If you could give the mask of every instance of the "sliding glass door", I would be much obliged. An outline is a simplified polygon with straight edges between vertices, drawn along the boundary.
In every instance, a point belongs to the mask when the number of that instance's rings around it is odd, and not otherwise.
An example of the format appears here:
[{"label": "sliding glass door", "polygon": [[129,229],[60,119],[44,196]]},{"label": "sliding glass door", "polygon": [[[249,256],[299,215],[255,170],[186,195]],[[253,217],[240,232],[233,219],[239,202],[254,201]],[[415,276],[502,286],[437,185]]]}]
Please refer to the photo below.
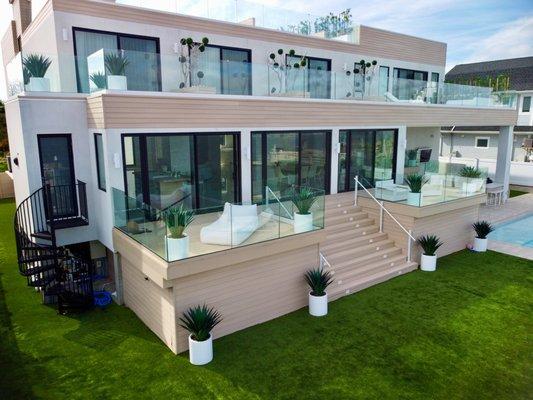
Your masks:
[{"label": "sliding glass door", "polygon": [[294,185],[310,187],[316,189],[321,189],[329,193],[329,175],[331,131],[287,131],[283,132],[252,132],[252,158],[251,162],[252,176],[252,197],[254,203],[262,203],[264,196],[264,192],[266,185],[279,196],[283,196]]},{"label": "sliding glass door", "polygon": [[393,92],[394,96],[401,100],[415,100],[421,97],[425,97],[427,88],[428,74],[426,71],[420,71],[398,68],[394,68],[394,79]]},{"label": "sliding glass door", "polygon": [[373,187],[376,181],[395,179],[395,165],[397,134],[397,130],[342,130],[339,137],[341,148],[339,158],[338,191],[341,192],[355,190],[354,176],[358,176],[360,181],[369,187]]},{"label": "sliding glass door", "polygon": [[76,59],[76,64],[78,92],[83,93],[89,93],[89,77],[87,61],[87,57],[99,50],[115,50],[120,53],[129,61],[125,70],[125,74],[127,78],[128,90],[151,91],[161,91],[159,48],[159,40],[155,38],[137,36],[111,32],[98,31],[82,28],[74,28],[74,48]]},{"label": "sliding glass door", "polygon": [[134,197],[158,209],[163,210],[177,204],[185,204],[188,208],[203,209],[219,208],[226,202],[238,202],[240,191],[238,151],[238,138],[235,134],[201,133],[202,134],[123,135],[123,153],[126,191],[130,197]]},{"label": "sliding glass door", "polygon": [[[305,68],[306,74],[301,74],[299,70],[292,70],[289,74],[290,79],[296,82],[295,88],[298,90],[305,88],[311,98],[325,98],[327,99],[331,97],[331,60],[311,57],[305,57],[307,62]],[[287,62],[290,66],[300,62],[303,56],[291,56],[287,55]]]}]

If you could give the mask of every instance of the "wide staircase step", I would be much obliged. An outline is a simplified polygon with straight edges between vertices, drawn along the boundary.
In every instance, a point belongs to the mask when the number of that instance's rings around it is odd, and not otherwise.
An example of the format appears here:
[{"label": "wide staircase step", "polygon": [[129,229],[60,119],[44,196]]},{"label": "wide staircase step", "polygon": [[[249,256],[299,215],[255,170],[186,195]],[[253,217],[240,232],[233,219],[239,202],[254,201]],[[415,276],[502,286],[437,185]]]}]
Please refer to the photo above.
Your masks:
[{"label": "wide staircase step", "polygon": [[325,222],[326,230],[326,240],[321,244],[320,249],[330,265],[325,267],[333,273],[334,281],[327,292],[331,301],[408,272],[417,268],[417,263],[407,261],[402,249],[396,246],[386,233],[379,231],[379,227],[373,219],[359,207],[353,206],[353,199],[348,196],[344,196],[337,201],[331,196],[326,202]]}]

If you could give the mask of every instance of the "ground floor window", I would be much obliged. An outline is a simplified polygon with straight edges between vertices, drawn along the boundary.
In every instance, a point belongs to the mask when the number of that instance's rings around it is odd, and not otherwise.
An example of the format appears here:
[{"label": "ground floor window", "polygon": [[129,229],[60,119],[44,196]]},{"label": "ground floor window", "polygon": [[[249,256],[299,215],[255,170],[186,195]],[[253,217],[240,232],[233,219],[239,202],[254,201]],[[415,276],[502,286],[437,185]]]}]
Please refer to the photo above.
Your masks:
[{"label": "ground floor window", "polygon": [[233,133],[197,133],[193,134],[148,134],[123,135],[123,153],[125,188],[128,195],[146,203],[159,210],[163,210],[176,204],[182,204],[195,209],[212,209],[221,207],[226,202],[234,203],[240,201],[239,156],[239,136]]},{"label": "ground floor window", "polygon": [[338,192],[354,190],[355,186],[354,177],[358,175],[360,181],[371,187],[376,183],[374,181],[395,179],[395,173],[397,138],[397,130],[341,130],[339,134],[340,148],[338,178]]},{"label": "ground floor window", "polygon": [[283,196],[292,186],[308,186],[315,189],[320,189],[329,194],[330,160],[331,131],[284,131],[280,132],[252,132],[251,164],[252,182],[252,201],[260,204],[264,198],[266,185],[279,196]]}]

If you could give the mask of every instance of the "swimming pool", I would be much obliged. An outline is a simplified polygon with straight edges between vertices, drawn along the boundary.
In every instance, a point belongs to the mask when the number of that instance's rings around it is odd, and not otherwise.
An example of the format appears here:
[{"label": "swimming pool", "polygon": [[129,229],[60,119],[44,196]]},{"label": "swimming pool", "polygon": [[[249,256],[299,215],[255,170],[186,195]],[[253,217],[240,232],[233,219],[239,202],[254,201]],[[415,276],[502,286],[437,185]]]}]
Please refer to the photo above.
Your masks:
[{"label": "swimming pool", "polygon": [[519,245],[524,247],[533,248],[533,214],[529,214],[512,221],[504,223],[496,227],[496,228],[493,232],[489,234],[488,238],[497,241],[510,243]]}]

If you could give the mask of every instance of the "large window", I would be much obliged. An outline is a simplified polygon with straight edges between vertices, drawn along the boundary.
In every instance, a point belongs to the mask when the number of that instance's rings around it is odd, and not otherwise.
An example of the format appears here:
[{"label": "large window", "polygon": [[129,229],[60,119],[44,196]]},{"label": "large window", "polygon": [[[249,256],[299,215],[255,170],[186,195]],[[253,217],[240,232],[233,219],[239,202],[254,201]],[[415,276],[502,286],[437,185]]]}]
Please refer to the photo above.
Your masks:
[{"label": "large window", "polygon": [[238,202],[240,197],[238,136],[230,133],[200,133],[196,134],[162,134],[123,135],[123,154],[126,191],[128,195],[162,210],[177,204],[182,204],[195,209],[205,209],[218,208],[226,202]]},{"label": "large window", "polygon": [[523,99],[522,108],[522,112],[530,112],[531,102],[531,96],[525,96]]},{"label": "large window", "polygon": [[251,51],[247,49],[242,49],[208,45],[200,57],[198,68],[205,74],[201,84],[216,88],[217,93],[239,95],[252,95]]},{"label": "large window", "polygon": [[73,28],[74,36],[74,48],[76,60],[78,92],[89,93],[89,81],[87,61],[87,57],[92,54],[101,49],[122,51],[123,56],[129,61],[125,72],[128,84],[128,90],[153,91],[157,91],[161,90],[159,47],[159,40],[154,38],[107,32],[78,28]]},{"label": "large window", "polygon": [[265,187],[267,186],[279,196],[283,196],[294,185],[311,187],[329,192],[330,160],[330,151],[331,131],[285,131],[283,132],[252,132],[252,158],[251,162],[252,174],[252,196],[254,202],[259,203],[263,201]]},{"label": "large window", "polygon": [[338,192],[354,190],[354,177],[357,176],[361,182],[367,186],[372,187],[376,181],[394,179],[395,175],[395,163],[397,135],[397,131],[393,130],[341,130],[339,137],[340,145],[338,183]]},{"label": "large window", "polygon": [[[331,84],[331,60],[313,57],[305,57],[307,62],[306,65],[306,73],[303,77],[304,82],[301,83],[311,98],[330,98]],[[290,65],[297,63],[301,60],[302,56],[287,56],[287,63]],[[299,73],[296,70],[294,74]],[[295,80],[299,80],[297,76]]]},{"label": "large window", "polygon": [[105,163],[102,134],[94,134],[95,142],[96,166],[98,188],[101,190],[106,191]]},{"label": "large window", "polygon": [[426,88],[427,88],[428,73],[429,72],[398,68],[394,68],[394,80],[393,93],[399,100],[413,100],[425,95]]}]

